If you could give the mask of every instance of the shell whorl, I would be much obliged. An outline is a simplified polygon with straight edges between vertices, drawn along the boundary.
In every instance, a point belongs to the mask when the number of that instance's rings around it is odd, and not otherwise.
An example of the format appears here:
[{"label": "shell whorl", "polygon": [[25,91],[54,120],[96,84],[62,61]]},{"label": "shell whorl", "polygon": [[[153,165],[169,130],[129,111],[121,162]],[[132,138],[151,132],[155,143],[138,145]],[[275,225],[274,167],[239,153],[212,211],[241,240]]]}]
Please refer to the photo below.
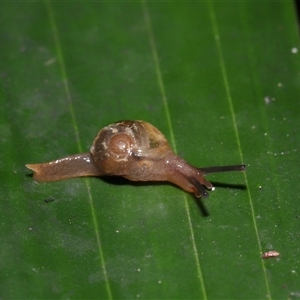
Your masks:
[{"label": "shell whorl", "polygon": [[96,166],[107,174],[116,173],[116,167],[118,175],[123,175],[127,173],[133,161],[138,159],[149,158],[158,149],[168,144],[168,143],[163,134],[151,124],[144,121],[121,121],[112,124],[105,127],[98,133],[90,150],[91,152]]}]

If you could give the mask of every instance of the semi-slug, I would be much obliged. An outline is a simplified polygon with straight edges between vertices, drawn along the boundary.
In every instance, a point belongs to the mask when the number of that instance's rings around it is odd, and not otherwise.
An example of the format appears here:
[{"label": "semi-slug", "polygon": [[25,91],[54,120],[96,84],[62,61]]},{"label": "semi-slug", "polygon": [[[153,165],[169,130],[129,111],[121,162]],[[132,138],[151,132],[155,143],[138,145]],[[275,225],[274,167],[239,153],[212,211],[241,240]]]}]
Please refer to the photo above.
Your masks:
[{"label": "semi-slug", "polygon": [[33,178],[38,181],[54,181],[83,176],[121,176],[133,181],[169,181],[179,186],[186,191],[190,193],[194,193],[196,197],[207,197],[208,194],[204,186],[208,189],[212,189],[212,184],[203,177],[210,173],[232,171],[245,171],[245,165],[210,167],[199,168],[191,166],[183,159],[175,155],[164,135],[156,128],[148,122],[136,120],[131,122],[127,120],[114,123],[101,129],[95,138],[92,146],[90,152],[72,155],[46,163],[34,164],[27,164],[26,167],[34,172]]}]

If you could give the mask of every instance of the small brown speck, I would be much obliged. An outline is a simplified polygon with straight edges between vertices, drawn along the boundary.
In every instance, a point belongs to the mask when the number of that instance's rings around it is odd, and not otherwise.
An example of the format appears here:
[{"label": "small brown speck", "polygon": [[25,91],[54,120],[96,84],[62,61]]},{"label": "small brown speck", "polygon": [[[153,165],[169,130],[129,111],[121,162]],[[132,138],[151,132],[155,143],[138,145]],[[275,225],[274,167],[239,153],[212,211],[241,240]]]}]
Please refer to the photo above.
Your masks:
[{"label": "small brown speck", "polygon": [[281,254],[279,252],[275,251],[271,250],[273,251],[268,251],[262,254],[262,258],[266,259],[272,257],[277,257]]}]

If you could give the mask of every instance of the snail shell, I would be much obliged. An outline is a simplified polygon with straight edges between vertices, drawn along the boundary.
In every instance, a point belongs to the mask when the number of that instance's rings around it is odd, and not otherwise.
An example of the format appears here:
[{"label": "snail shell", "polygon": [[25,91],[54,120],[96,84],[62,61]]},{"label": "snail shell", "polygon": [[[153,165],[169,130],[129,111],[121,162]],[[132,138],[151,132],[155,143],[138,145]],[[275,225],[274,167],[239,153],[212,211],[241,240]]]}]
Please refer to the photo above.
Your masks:
[{"label": "snail shell", "polygon": [[198,197],[207,197],[208,194],[204,187],[210,189],[214,186],[203,177],[209,173],[231,171],[241,171],[245,170],[245,166],[241,165],[217,167],[197,168],[190,165],[183,159],[175,155],[164,135],[156,128],[148,122],[136,120],[137,121],[122,121],[114,123],[103,128],[97,135],[89,152],[80,154],[73,155],[47,163],[35,164],[27,164],[26,167],[34,171],[34,179],[38,181],[52,181],[84,176],[122,176],[133,181],[169,181],[179,186],[188,192],[194,193]]},{"label": "snail shell", "polygon": [[[148,173],[149,170],[153,168],[153,165],[162,154],[167,155],[171,150],[171,149],[164,135],[149,123],[142,121],[120,121],[105,127],[98,133],[90,150],[95,164],[98,169],[106,175],[129,176],[135,174],[129,179],[134,180],[141,180],[140,177],[143,173]],[[151,180],[150,177],[145,180]]]}]

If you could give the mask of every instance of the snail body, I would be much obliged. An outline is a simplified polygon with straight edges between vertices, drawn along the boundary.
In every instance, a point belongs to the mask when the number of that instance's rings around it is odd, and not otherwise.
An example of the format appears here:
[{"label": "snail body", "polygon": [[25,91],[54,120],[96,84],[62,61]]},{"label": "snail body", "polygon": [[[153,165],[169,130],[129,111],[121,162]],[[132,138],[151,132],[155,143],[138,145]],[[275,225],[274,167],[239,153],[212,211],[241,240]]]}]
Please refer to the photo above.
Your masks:
[{"label": "snail body", "polygon": [[46,163],[36,164],[28,164],[25,166],[34,172],[33,178],[38,181],[56,181],[75,177],[90,176],[122,176],[127,179],[133,181],[169,181],[179,186],[187,192],[194,193],[196,197],[206,197],[208,194],[204,186],[208,189],[212,189],[212,184],[203,177],[209,173],[229,171],[243,171],[246,167],[242,165],[218,167],[197,168],[190,165],[184,160],[176,155],[172,150],[164,135],[156,128],[148,122],[136,120],[131,122],[126,120],[114,123],[101,129],[95,138],[92,146],[90,152],[72,155],[67,157]]}]

